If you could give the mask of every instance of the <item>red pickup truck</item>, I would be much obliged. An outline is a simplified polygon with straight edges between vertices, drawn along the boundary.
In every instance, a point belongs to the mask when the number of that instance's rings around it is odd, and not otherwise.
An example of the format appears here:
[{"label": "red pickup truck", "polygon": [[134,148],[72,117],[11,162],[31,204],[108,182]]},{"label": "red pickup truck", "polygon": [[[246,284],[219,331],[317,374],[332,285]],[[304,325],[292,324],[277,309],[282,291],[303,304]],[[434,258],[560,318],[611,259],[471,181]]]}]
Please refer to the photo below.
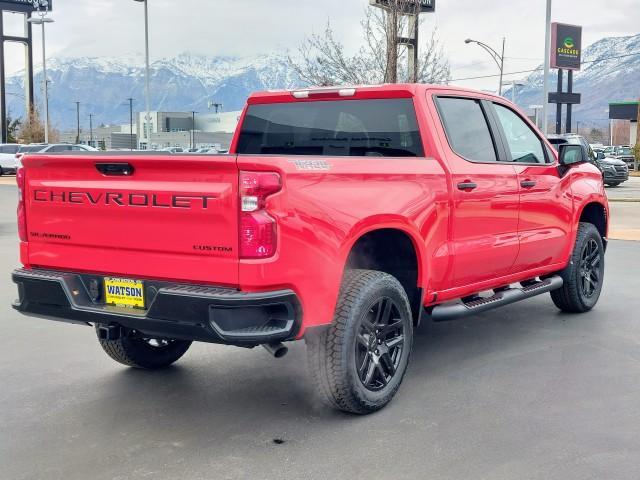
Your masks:
[{"label": "red pickup truck", "polygon": [[505,99],[484,93],[441,86],[399,84],[370,87],[316,89],[257,93],[249,98],[228,155],[136,154],[125,153],[25,155],[18,173],[21,268],[12,274],[20,295],[13,307],[26,315],[94,326],[105,353],[125,365],[150,369],[165,367],[183,356],[193,340],[253,348],[263,344],[276,358],[286,353],[285,341],[306,340],[310,372],[321,396],[331,405],[353,413],[369,413],[385,406],[398,390],[409,361],[414,330],[422,318],[440,321],[463,317],[548,292],[559,310],[583,313],[595,306],[602,288],[609,210],[601,175],[580,145],[560,145],[558,154],[528,119]]}]

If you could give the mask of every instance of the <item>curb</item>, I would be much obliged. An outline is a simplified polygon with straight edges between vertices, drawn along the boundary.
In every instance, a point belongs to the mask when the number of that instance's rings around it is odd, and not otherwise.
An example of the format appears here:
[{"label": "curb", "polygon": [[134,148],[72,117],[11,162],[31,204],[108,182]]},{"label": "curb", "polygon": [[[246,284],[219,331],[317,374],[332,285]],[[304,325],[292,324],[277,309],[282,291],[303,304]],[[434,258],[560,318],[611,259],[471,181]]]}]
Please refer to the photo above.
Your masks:
[{"label": "curb", "polygon": [[640,203],[640,198],[618,198],[614,199],[612,198],[608,198],[609,203],[610,202],[629,203]]}]

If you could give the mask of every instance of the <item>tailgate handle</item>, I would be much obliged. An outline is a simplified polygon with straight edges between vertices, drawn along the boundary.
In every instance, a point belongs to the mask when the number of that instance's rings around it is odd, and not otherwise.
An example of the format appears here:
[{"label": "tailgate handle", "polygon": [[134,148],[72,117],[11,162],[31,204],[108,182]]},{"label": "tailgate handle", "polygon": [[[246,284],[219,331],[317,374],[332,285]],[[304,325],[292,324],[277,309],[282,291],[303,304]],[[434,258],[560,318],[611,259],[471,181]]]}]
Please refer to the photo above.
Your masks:
[{"label": "tailgate handle", "polygon": [[101,174],[108,176],[130,176],[133,174],[134,170],[133,166],[128,163],[97,163],[96,168]]}]

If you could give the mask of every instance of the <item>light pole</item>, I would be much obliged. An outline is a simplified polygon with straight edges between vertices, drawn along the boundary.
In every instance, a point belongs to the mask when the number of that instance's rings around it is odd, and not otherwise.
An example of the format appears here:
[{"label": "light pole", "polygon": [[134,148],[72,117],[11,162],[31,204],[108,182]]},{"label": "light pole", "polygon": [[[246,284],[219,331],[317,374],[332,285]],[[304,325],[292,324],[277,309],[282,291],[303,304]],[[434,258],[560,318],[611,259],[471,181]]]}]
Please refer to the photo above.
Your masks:
[{"label": "light pole", "polygon": [[552,0],[547,0],[546,5],[545,51],[544,63],[543,100],[542,104],[543,106],[543,126],[542,130],[545,136],[548,134],[548,107],[549,85],[550,58],[551,54],[550,50],[551,48],[551,20]]},{"label": "light pole", "polygon": [[45,23],[54,23],[53,19],[47,17],[47,10],[41,11],[38,6],[38,11],[39,17],[32,17],[27,20],[30,24],[41,25],[42,47],[43,78],[44,113],[44,136],[45,136],[44,140],[47,145],[49,142],[49,111],[48,88],[48,83],[46,65],[46,52],[45,47],[46,43],[45,38]]},{"label": "light pole", "polygon": [[133,151],[133,122],[133,103],[134,99],[132,98],[128,98],[130,113],[130,150]]},{"label": "light pole", "polygon": [[146,104],[145,133],[147,141],[147,149],[149,150],[151,140],[150,138],[151,132],[150,119],[151,121],[150,112],[150,77],[149,54],[149,38],[148,5],[147,0],[135,0],[135,1],[144,3],[145,29],[145,100]]},{"label": "light pole", "polygon": [[488,45],[482,42],[475,40],[467,38],[465,41],[466,44],[476,43],[477,44],[489,53],[492,58],[496,63],[500,71],[499,87],[498,92],[499,95],[502,95],[503,78],[504,70],[504,62],[505,44],[506,40],[503,36],[502,43],[502,54],[498,54],[498,52]]}]

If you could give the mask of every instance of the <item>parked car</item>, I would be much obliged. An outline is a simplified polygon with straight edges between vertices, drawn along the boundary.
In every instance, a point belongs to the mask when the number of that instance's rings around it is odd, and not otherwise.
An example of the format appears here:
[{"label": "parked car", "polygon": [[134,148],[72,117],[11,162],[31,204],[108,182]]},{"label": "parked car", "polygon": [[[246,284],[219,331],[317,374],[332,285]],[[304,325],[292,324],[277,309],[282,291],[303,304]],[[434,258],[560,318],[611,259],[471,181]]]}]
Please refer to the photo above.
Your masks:
[{"label": "parked car", "polygon": [[5,175],[11,174],[15,174],[17,167],[15,158],[15,154],[19,151],[20,145],[16,144],[0,144],[0,176]]},{"label": "parked car", "polygon": [[28,153],[33,153],[42,151],[43,149],[47,147],[47,144],[29,144],[25,145],[21,145],[18,151],[15,155],[15,159],[14,162],[17,168],[21,168],[21,160],[22,156]]},{"label": "parked car", "polygon": [[251,95],[228,154],[186,162],[184,156],[120,153],[104,157],[27,155],[17,177],[19,191],[18,224],[22,268],[12,272],[19,296],[13,307],[26,315],[94,326],[100,344],[108,356],[127,366],[153,370],[168,366],[182,357],[195,340],[250,348],[262,345],[276,358],[287,353],[283,341],[305,340],[312,378],[321,397],[331,406],[361,415],[379,410],[391,401],[403,380],[414,344],[413,331],[425,316],[439,322],[472,315],[548,292],[559,310],[580,313],[594,308],[602,290],[609,212],[602,176],[581,144],[559,143],[558,154],[519,108],[500,96],[446,86],[392,84],[377,86],[263,92]]},{"label": "parked car", "polygon": [[617,159],[624,161],[631,171],[635,169],[635,157],[631,146],[626,145],[624,146],[619,146],[615,147],[614,152],[613,150],[612,156]]},{"label": "parked car", "polygon": [[597,151],[596,156],[597,160],[603,172],[604,180],[606,185],[614,187],[619,185],[629,179],[629,169],[627,163],[619,159],[612,157],[606,157],[603,151]]},{"label": "parked car", "polygon": [[613,154],[615,149],[615,147],[613,146],[605,146],[604,151],[605,156],[609,156]]},{"label": "parked car", "polygon": [[184,152],[183,148],[179,147],[168,147],[158,150],[162,152],[179,153],[184,153]]},{"label": "parked car", "polygon": [[546,137],[558,152],[559,145],[569,144],[570,145],[578,145],[582,147],[587,154],[589,162],[593,164],[604,174],[604,168],[598,160],[596,152],[591,147],[585,138],[580,135],[572,133],[568,133],[564,134],[550,134]]},{"label": "parked car", "polygon": [[74,152],[96,152],[100,150],[88,145],[80,144],[75,145],[73,144],[31,144],[27,145],[22,145],[19,150],[15,155],[16,159],[15,164],[19,167],[21,163],[21,157],[27,153],[51,153]]}]

